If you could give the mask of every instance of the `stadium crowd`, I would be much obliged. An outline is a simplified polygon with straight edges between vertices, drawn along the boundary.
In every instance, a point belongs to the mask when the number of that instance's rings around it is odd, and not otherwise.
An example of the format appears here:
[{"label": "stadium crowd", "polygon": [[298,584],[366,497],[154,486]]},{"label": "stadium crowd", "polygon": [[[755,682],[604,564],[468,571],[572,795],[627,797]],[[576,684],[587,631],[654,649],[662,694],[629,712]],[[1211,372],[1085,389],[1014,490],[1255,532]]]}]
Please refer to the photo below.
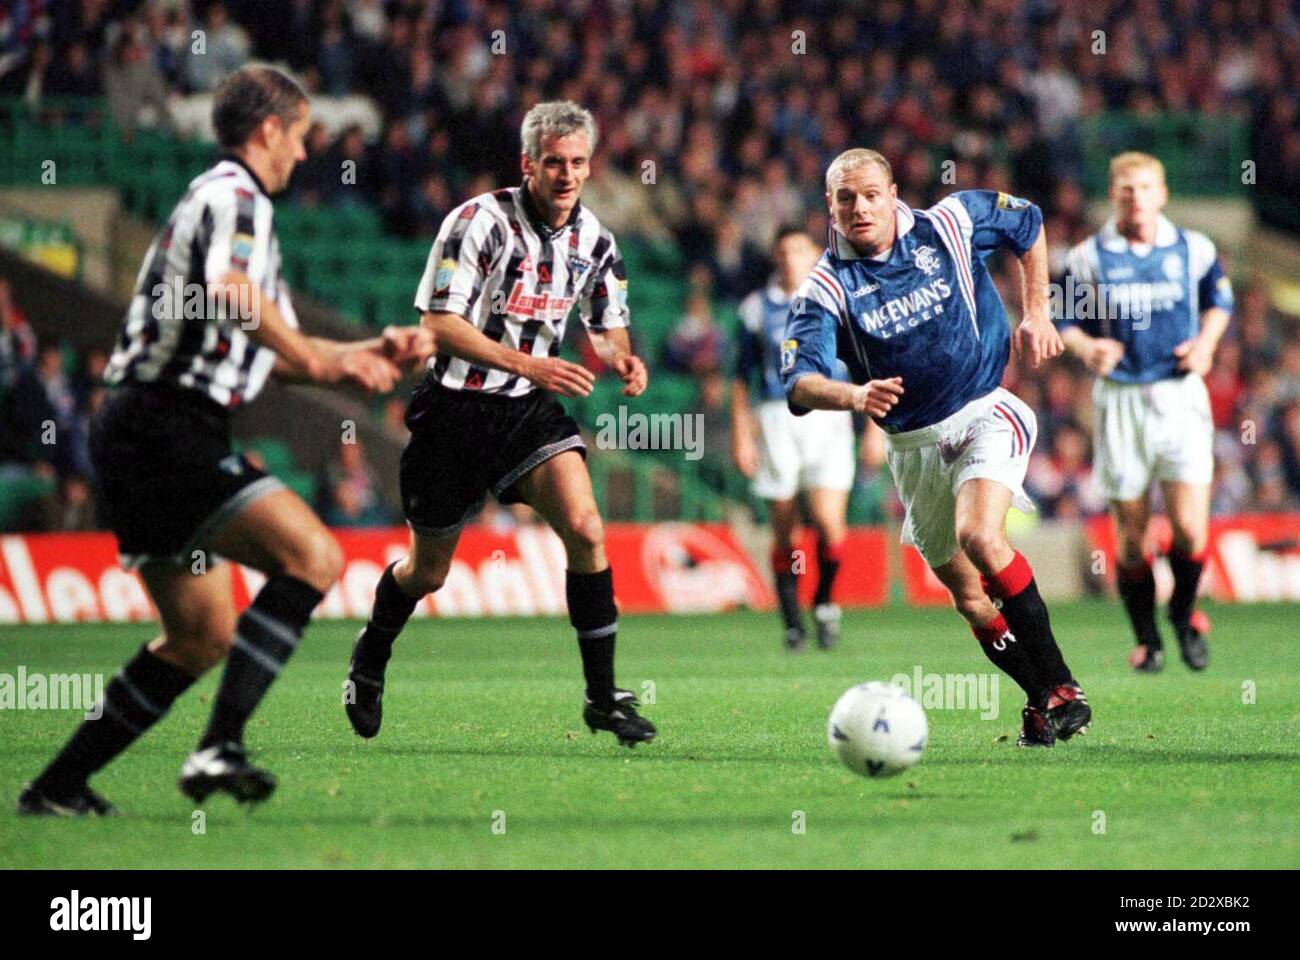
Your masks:
[{"label": "stadium crowd", "polygon": [[[923,207],[953,189],[979,187],[1015,192],[1044,206],[1052,267],[1092,229],[1081,184],[1079,124],[1106,111],[1181,112],[1247,118],[1260,192],[1300,197],[1300,20],[1289,0],[986,0],[886,0],[871,4],[767,0],[521,0],[513,4],[467,0],[118,0],[18,0],[0,15],[0,96],[105,95],[119,127],[169,126],[169,96],[211,90],[226,72],[253,58],[286,63],[319,95],[367,94],[383,112],[383,132],[371,143],[358,126],[331,133],[319,122],[309,134],[309,159],[294,176],[291,195],[304,204],[374,203],[396,233],[430,237],[450,209],[466,196],[518,178],[518,127],[525,109],[542,98],[565,97],[590,106],[600,125],[599,166],[584,198],[614,230],[675,241],[690,267],[690,295],[661,363],[711,381],[727,376],[730,305],[766,279],[769,242],[780,225],[797,221],[824,236],[823,172],[830,158],[849,146],[872,145],[891,159],[902,198]],[[1238,307],[1210,382],[1218,440],[1214,507],[1217,512],[1294,509],[1300,497],[1300,323],[1277,312],[1260,286],[1238,275]],[[1007,383],[1039,413],[1042,431],[1029,482],[1047,516],[1087,515],[1104,509],[1088,487],[1091,378],[1067,361],[1041,373],[1011,367]],[[76,419],[93,406],[93,357],[55,365],[53,349],[39,351],[4,320],[6,410],[12,409],[13,371],[31,365],[51,405]],[[75,454],[59,465],[6,438],[6,464],[78,475]],[[338,172],[347,159],[356,163],[356,186],[344,184]],[[1011,262],[997,263],[998,281],[1011,292]],[[71,387],[51,389],[57,365]],[[203,31],[204,53],[193,54],[194,31]]]}]

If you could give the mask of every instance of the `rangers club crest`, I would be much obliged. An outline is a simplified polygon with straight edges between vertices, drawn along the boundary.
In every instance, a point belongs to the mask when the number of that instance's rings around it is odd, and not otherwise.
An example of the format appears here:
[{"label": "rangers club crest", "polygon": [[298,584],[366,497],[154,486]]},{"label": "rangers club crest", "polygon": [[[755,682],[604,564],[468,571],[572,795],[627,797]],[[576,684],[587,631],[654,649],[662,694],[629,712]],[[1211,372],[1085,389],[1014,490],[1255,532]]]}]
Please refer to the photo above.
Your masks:
[{"label": "rangers club crest", "polygon": [[940,268],[941,264],[934,249],[929,246],[919,246],[914,253],[914,265],[928,277]]}]

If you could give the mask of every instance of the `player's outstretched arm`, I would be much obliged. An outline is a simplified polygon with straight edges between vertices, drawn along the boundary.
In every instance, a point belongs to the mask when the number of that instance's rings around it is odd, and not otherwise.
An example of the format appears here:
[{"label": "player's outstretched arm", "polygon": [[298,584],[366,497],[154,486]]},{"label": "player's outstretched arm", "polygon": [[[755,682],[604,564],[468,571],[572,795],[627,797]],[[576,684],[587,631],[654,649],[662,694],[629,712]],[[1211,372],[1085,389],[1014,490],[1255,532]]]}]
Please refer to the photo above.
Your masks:
[{"label": "player's outstretched arm", "polygon": [[864,413],[877,418],[884,417],[901,398],[904,391],[901,377],[870,381],[865,384],[855,385],[831,379],[821,374],[812,373],[799,378],[790,388],[789,399],[791,403],[808,409],[835,410],[847,410]]},{"label": "player's outstretched arm", "polygon": [[614,328],[602,331],[596,331],[587,326],[587,335],[599,358],[616,372],[624,384],[623,396],[638,397],[645,391],[648,384],[648,370],[643,361],[632,352],[630,337],[626,328]]},{"label": "player's outstretched arm", "polygon": [[1012,339],[1018,354],[1030,356],[1032,367],[1037,368],[1044,361],[1060,355],[1064,348],[1062,338],[1052,321],[1049,303],[1049,273],[1045,232],[1041,227],[1035,242],[1018,260],[1021,277],[1021,321]]},{"label": "player's outstretched arm", "polygon": [[226,304],[228,315],[240,317],[241,327],[254,342],[276,353],[275,374],[284,379],[324,384],[352,383],[372,392],[387,392],[400,378],[400,371],[373,347],[383,340],[344,343],[308,337],[286,322],[275,302],[263,296],[261,287],[242,272],[231,271],[209,285],[209,292],[214,302]]},{"label": "player's outstretched arm", "polygon": [[595,381],[594,375],[584,367],[556,357],[536,357],[507,347],[489,338],[458,314],[445,312],[425,312],[422,320],[423,326],[432,333],[438,354],[459,358],[477,365],[499,370],[525,378],[541,388],[572,397],[589,396]]}]

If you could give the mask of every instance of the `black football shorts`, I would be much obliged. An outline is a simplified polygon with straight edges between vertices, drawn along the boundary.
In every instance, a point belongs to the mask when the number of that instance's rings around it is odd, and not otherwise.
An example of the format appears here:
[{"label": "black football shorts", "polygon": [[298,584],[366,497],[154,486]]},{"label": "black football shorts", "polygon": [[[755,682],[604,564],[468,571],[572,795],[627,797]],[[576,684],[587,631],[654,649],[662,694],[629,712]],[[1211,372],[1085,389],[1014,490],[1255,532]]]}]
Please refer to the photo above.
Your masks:
[{"label": "black football shorts", "polygon": [[504,504],[519,502],[516,482],[542,463],[567,450],[577,450],[585,457],[587,451],[576,422],[555,398],[539,389],[517,398],[442,387],[426,376],[414,391],[405,418],[412,435],[401,459],[400,484],[404,513],[411,527],[418,532],[439,535],[454,533],[479,510],[489,492]]},{"label": "black football shorts", "polygon": [[135,384],[114,388],[91,424],[89,443],[99,515],[116,536],[122,563],[129,568],[160,561],[186,565],[193,563],[193,551],[203,548],[204,537],[259,497],[283,488],[279,480],[259,469],[232,448],[229,413],[222,406],[193,390],[150,384]]}]

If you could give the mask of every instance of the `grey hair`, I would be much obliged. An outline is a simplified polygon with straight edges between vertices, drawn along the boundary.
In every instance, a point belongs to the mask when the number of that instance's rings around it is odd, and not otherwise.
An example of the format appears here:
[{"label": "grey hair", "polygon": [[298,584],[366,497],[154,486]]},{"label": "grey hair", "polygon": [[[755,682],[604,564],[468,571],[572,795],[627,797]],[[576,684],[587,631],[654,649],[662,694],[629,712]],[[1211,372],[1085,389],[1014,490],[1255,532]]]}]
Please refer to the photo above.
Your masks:
[{"label": "grey hair", "polygon": [[833,181],[851,170],[873,163],[883,169],[889,183],[893,183],[892,169],[887,159],[877,151],[863,148],[853,148],[839,154],[831,163],[826,172],[826,192],[831,193],[833,189]]},{"label": "grey hair", "polygon": [[550,101],[537,104],[526,114],[521,127],[521,140],[523,153],[533,160],[540,159],[543,139],[549,137],[563,137],[581,131],[587,136],[589,152],[594,152],[597,139],[596,125],[591,112],[571,101]]}]

